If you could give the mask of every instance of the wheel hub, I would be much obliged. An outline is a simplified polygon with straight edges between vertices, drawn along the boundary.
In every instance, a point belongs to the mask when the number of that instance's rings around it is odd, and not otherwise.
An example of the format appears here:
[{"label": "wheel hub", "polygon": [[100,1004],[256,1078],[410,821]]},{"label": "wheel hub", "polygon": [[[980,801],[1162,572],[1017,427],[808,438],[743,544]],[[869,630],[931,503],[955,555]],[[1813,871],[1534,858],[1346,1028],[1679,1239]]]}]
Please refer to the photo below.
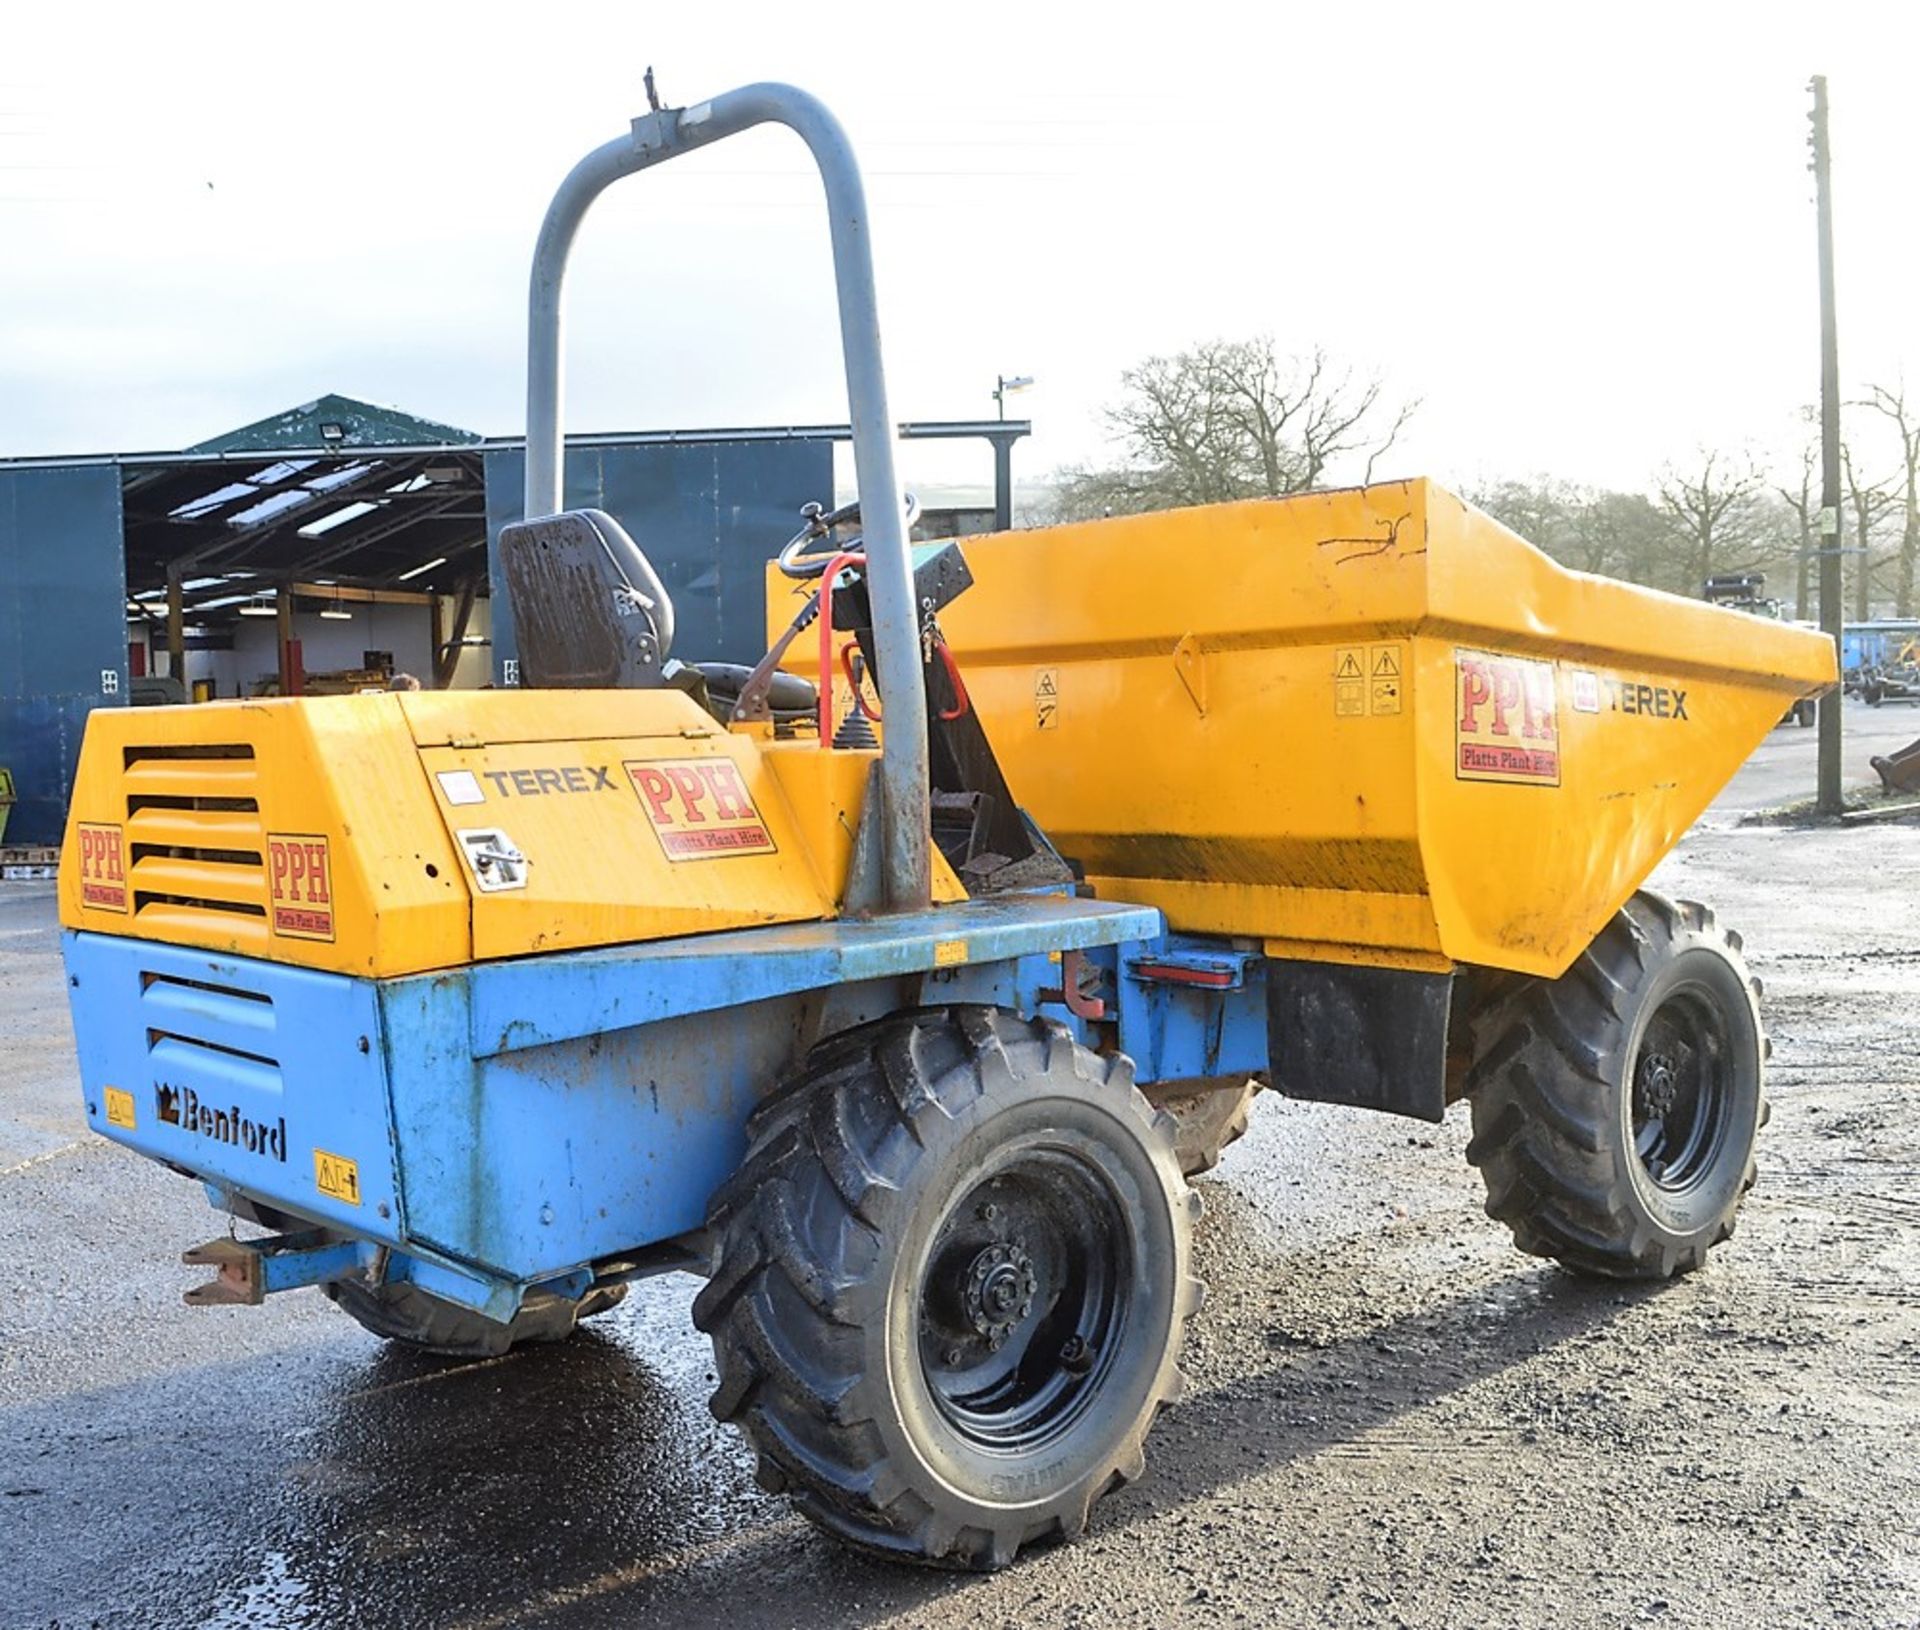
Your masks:
[{"label": "wheel hub", "polygon": [[1736,1078],[1732,1040],[1717,995],[1704,985],[1690,983],[1675,990],[1650,1018],[1631,1079],[1634,1150],[1644,1171],[1655,1187],[1673,1193],[1686,1191],[1712,1169],[1729,1135]]},{"label": "wheel hub", "polygon": [[1135,1294],[1132,1222],[1094,1150],[1067,1146],[1067,1134],[1049,1128],[999,1155],[992,1168],[949,1209],[932,1243],[919,1292],[919,1342],[922,1371],[933,1402],[950,1427],[970,1442],[1000,1453],[1024,1452],[1059,1436],[1098,1397],[1107,1371],[1124,1359]]},{"label": "wheel hub", "polygon": [[969,1268],[961,1302],[971,1327],[995,1351],[1031,1312],[1038,1284],[1032,1261],[1022,1241],[1013,1239],[987,1246],[978,1252]]},{"label": "wheel hub", "polygon": [[1636,1084],[1637,1107],[1641,1116],[1648,1119],[1663,1119],[1671,1113],[1675,1105],[1678,1091],[1678,1072],[1673,1060],[1664,1052],[1651,1052],[1643,1057]]}]

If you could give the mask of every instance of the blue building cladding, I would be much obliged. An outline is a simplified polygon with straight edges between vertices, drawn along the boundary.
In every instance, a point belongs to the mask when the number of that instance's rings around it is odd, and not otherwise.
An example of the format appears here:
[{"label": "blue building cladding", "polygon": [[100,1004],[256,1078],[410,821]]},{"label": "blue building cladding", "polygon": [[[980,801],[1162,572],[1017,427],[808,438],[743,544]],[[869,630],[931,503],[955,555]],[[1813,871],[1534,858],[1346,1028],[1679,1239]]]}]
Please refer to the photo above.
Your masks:
[{"label": "blue building cladding", "polygon": [[[59,844],[87,715],[94,706],[128,704],[128,493],[133,494],[134,562],[145,573],[137,589],[150,597],[162,562],[155,550],[180,530],[180,552],[190,553],[187,529],[173,524],[168,505],[200,498],[273,467],[278,491],[306,467],[355,456],[296,447],[299,462],[281,466],[271,451],[232,464],[183,453],[176,471],[164,457],[0,465],[0,766],[12,771],[18,794],[3,839],[10,845]],[[687,660],[757,661],[765,645],[765,563],[799,527],[802,504],[833,499],[834,436],[769,434],[574,446],[567,453],[569,504],[603,508],[622,520],[651,558],[676,602],[676,652]],[[516,653],[511,613],[496,564],[498,530],[522,514],[524,457],[518,446],[484,449],[494,682]],[[294,574],[301,543],[288,524],[263,540],[273,548],[245,569]],[[408,564],[396,542],[374,559],[379,579]],[[417,555],[447,553],[439,535]],[[472,458],[481,446],[462,442],[457,451]],[[399,449],[388,458],[419,457],[419,449]],[[314,412],[344,399],[324,397]],[[173,479],[180,492],[152,483]]]},{"label": "blue building cladding", "polygon": [[0,471],[0,765],[12,770],[18,799],[4,834],[8,845],[49,845],[59,843],[87,714],[98,705],[125,705],[128,689],[121,471],[114,466],[71,466]]},{"label": "blue building cladding", "polygon": [[[684,660],[721,660],[752,664],[765,650],[765,566],[801,523],[799,511],[807,501],[833,502],[833,443],[821,438],[738,441],[717,440],[568,448],[564,497],[568,506],[601,508],[620,520],[653,564],[674,603],[677,619],[674,654]],[[485,472],[495,682],[504,683],[503,663],[517,658],[511,612],[497,559],[500,527],[523,517],[525,455],[517,448],[487,452]]]}]

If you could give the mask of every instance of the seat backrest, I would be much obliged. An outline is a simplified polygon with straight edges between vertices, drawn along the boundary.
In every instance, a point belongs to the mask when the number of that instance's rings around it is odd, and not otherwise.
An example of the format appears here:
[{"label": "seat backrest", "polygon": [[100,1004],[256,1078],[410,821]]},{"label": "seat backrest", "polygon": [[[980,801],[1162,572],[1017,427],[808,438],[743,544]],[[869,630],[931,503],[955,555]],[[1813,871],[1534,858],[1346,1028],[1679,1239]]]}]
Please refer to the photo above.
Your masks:
[{"label": "seat backrest", "polygon": [[673,607],[652,565],[618,521],[603,511],[585,508],[503,526],[498,546],[517,640],[522,685],[531,688],[658,688],[673,639]]}]

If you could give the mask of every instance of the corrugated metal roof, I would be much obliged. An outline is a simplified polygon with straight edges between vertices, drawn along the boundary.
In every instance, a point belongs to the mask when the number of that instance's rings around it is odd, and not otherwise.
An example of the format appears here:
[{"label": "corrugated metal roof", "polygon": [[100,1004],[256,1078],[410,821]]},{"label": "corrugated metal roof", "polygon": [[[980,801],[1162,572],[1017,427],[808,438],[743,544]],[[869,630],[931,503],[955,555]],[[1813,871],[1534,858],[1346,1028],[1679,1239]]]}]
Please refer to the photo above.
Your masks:
[{"label": "corrugated metal roof", "polygon": [[[640,445],[662,445],[809,440],[849,441],[852,433],[846,423],[568,433],[567,449]],[[0,469],[116,466],[131,469],[156,466],[181,467],[263,462],[260,451],[238,450],[152,450],[106,453],[0,457]],[[896,428],[905,440],[993,439],[1002,435],[1014,441],[1031,434],[1031,420],[903,421]],[[406,444],[408,453],[522,450],[524,436],[487,436],[472,440],[427,444]],[[335,450],[317,442],[307,446],[269,449],[321,458],[332,456]]]},{"label": "corrugated metal roof", "polygon": [[202,454],[253,451],[449,446],[481,442],[480,434],[413,415],[399,410],[332,393],[193,445],[185,451]]}]

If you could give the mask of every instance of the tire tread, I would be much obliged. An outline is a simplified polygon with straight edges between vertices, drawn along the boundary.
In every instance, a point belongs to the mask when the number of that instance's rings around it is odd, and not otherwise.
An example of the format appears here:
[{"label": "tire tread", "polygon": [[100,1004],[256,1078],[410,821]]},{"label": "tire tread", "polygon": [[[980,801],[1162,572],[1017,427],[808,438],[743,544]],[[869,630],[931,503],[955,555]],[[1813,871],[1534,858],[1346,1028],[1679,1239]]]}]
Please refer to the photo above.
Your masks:
[{"label": "tire tread", "polygon": [[[1679,943],[1716,949],[1735,968],[1744,991],[1757,993],[1740,960],[1740,939],[1720,929],[1712,911],[1696,902],[1674,902],[1644,889],[1633,897],[1558,980],[1527,980],[1469,1017],[1471,1056],[1465,1077],[1473,1124],[1466,1157],[1484,1176],[1487,1214],[1509,1227],[1519,1248],[1585,1274],[1626,1279],[1661,1279],[1698,1267],[1708,1246],[1732,1234],[1731,1213],[1714,1223],[1699,1246],[1678,1242],[1645,1224],[1614,1158],[1613,1082],[1629,1064],[1615,1055],[1627,1044],[1625,1018],[1643,985]],[[1756,1170],[1749,1152],[1739,1195],[1751,1187]],[[1758,1122],[1764,1125],[1767,1109],[1762,1080]],[[1764,1031],[1757,1031],[1762,1060],[1767,1052]]]},{"label": "tire tread", "polygon": [[[694,1300],[694,1323],[713,1338],[719,1382],[710,1401],[715,1417],[743,1427],[758,1453],[762,1486],[787,1492],[802,1516],[847,1543],[891,1558],[972,1570],[1003,1567],[1031,1540],[1083,1531],[1091,1498],[1038,1515],[1009,1506],[1004,1521],[983,1527],[945,1516],[887,1460],[884,1440],[862,1404],[862,1353],[848,1302],[923,1151],[926,1117],[957,1117],[982,1095],[1017,1082],[1016,1053],[1040,1068],[1070,1069],[1097,1089],[1128,1093],[1142,1123],[1152,1116],[1125,1069],[1079,1049],[1065,1027],[987,1008],[957,1007],[897,1015],[823,1043],[750,1121],[750,1148],[738,1172],[716,1195],[709,1222],[716,1239],[716,1272]],[[1091,1480],[1096,1489],[1139,1476],[1144,1434],[1159,1410],[1183,1385],[1176,1362],[1185,1320],[1199,1303],[1197,1280],[1176,1287],[1173,1337],[1147,1408]],[[1172,1150],[1171,1122],[1150,1134]]]}]

